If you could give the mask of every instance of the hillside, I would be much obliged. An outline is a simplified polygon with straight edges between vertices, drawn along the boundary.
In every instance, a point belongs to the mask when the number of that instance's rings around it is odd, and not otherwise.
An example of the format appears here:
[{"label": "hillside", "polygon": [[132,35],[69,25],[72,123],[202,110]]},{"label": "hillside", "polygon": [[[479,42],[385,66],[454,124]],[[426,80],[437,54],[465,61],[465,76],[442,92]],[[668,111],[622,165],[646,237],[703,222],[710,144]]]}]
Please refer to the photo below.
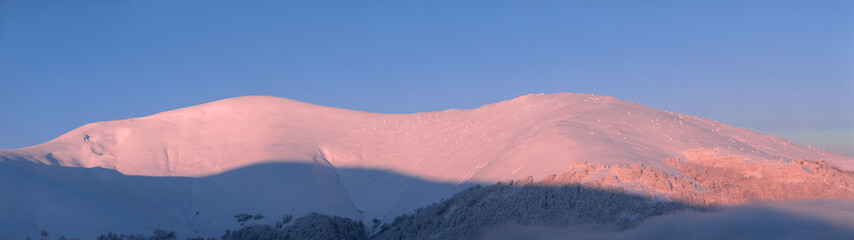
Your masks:
[{"label": "hillside", "polygon": [[[173,229],[183,236],[218,236],[224,228],[235,228],[232,216],[238,213],[302,216],[313,211],[371,222],[374,218],[387,222],[399,215],[436,202],[472,185],[524,179],[617,186],[633,193],[696,203],[736,204],[756,200],[787,200],[813,198],[852,198],[851,172],[854,168],[854,158],[792,143],[782,138],[732,126],[699,117],[657,110],[611,97],[566,93],[529,95],[473,109],[409,114],[377,114],[325,107],[276,97],[253,96],[228,99],[138,118],[88,124],[43,144],[14,150],[0,150],[0,208],[9,215],[0,218],[1,238],[18,238],[48,229],[86,238],[105,231],[148,232],[156,227]],[[780,181],[800,183],[820,188],[786,196],[757,194],[737,197],[734,188],[762,188]],[[748,180],[764,179],[752,185],[729,184],[723,187],[716,185],[722,179],[700,178],[706,169],[716,176],[741,176]],[[799,178],[786,173],[804,166],[806,174]],[[807,171],[813,162],[817,171]],[[843,177],[825,181],[834,174]]]}]

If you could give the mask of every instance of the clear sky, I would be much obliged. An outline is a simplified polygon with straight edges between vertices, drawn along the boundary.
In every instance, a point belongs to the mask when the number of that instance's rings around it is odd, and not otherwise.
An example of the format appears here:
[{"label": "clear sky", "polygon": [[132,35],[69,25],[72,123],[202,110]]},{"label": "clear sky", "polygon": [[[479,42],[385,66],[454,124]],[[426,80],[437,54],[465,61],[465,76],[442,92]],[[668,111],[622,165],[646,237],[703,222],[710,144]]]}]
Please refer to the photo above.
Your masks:
[{"label": "clear sky", "polygon": [[0,1],[0,148],[16,148],[43,143],[86,123],[137,117],[225,98],[249,95],[270,95],[335,107],[382,113],[404,113],[473,108],[531,93],[581,92],[613,96],[660,109],[701,116],[737,126],[789,136],[797,142],[822,146],[854,155],[854,1],[342,1]]}]

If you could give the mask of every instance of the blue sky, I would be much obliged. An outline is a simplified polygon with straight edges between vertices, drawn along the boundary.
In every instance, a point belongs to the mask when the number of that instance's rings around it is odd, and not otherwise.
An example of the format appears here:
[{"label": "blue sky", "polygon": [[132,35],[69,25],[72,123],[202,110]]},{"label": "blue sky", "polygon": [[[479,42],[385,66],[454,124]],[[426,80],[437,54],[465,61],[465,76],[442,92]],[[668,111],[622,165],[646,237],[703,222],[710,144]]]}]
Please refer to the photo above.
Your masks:
[{"label": "blue sky", "polygon": [[854,153],[854,1],[510,1],[174,1],[0,1],[0,148],[17,148],[45,142],[86,123],[143,116],[230,97],[250,95],[271,95],[335,107],[385,113],[404,113],[473,108],[530,93],[582,92],[613,96],[661,109],[696,115],[755,130],[782,134],[800,142]]}]

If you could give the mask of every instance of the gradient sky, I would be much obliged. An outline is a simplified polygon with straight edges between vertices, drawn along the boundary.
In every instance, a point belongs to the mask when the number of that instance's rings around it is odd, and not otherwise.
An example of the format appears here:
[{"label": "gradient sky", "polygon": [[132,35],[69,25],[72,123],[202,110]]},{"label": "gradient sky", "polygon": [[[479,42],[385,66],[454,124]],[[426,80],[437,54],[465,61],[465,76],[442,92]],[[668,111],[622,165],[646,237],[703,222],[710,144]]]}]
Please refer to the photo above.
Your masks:
[{"label": "gradient sky", "polygon": [[581,92],[613,96],[660,109],[695,115],[754,130],[781,134],[801,143],[817,145],[854,156],[854,1],[573,1],[254,1],[0,1],[0,148],[16,148],[42,143],[90,122],[138,117],[225,98],[249,95],[270,95],[335,107],[382,113],[405,113],[472,108],[532,93]]}]

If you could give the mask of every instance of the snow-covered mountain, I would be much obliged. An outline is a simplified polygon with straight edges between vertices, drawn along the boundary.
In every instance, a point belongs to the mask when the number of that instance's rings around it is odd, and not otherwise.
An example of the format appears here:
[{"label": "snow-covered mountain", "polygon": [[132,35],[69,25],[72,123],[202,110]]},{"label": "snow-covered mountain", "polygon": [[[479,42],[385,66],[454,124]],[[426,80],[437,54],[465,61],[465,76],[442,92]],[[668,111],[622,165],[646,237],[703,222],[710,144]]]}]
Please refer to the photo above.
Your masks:
[{"label": "snow-covered mountain", "polygon": [[[148,232],[155,227],[170,228],[184,235],[218,236],[225,228],[234,227],[234,213],[261,213],[275,218],[284,214],[304,215],[313,211],[369,221],[375,218],[383,221],[457,193],[470,185],[521,179],[542,179],[586,169],[581,181],[592,181],[666,197],[677,193],[622,175],[633,164],[660,171],[673,179],[689,179],[690,191],[704,192],[713,186],[703,186],[704,180],[692,179],[696,166],[673,163],[714,158],[734,158],[750,166],[786,166],[805,159],[842,172],[854,170],[854,158],[790,142],[785,139],[689,115],[662,111],[611,97],[566,93],[562,94],[534,94],[473,109],[409,114],[377,114],[319,106],[276,97],[256,96],[233,98],[137,118],[88,124],[41,145],[11,150],[0,150],[0,238],[17,239],[27,235],[36,236],[41,229],[87,238],[106,232]],[[846,198],[849,186],[841,190],[827,190]]]}]

